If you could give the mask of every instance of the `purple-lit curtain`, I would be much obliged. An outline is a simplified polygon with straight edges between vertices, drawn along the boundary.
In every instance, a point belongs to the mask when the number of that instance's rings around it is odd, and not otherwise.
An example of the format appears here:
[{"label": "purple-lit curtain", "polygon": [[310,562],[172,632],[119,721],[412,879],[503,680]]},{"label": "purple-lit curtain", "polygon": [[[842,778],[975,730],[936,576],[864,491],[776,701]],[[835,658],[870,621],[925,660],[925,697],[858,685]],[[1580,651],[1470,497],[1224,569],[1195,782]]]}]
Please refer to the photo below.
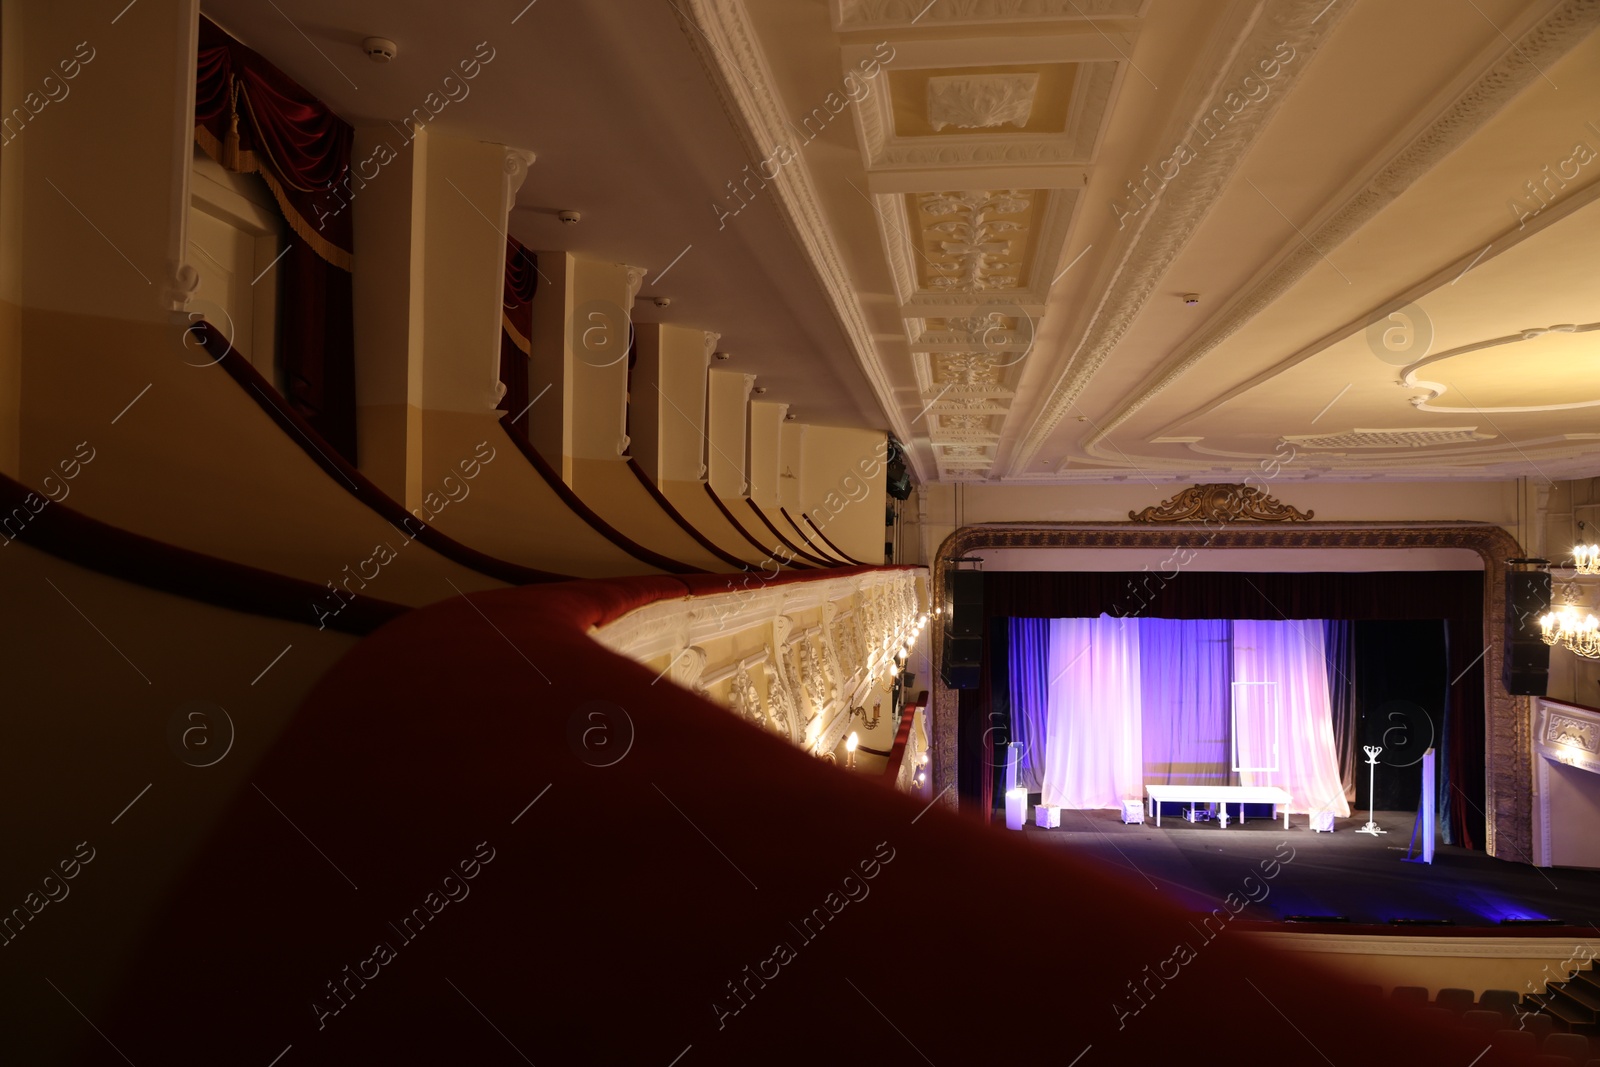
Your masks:
[{"label": "purple-lit curtain", "polygon": [[1339,817],[1349,817],[1350,809],[1340,777],[1332,720],[1323,629],[1319,620],[1233,620],[1234,728],[1242,766],[1274,769],[1239,772],[1239,784],[1280,786],[1294,798],[1288,807],[1291,812],[1312,813],[1328,811]]},{"label": "purple-lit curtain", "polygon": [[1232,661],[1228,620],[1145,619],[1139,620],[1142,703],[1142,749],[1146,784],[1233,785],[1229,743]]},{"label": "purple-lit curtain", "polygon": [[1348,620],[1323,620],[1323,626],[1332,722],[1342,787],[1347,801],[1354,802],[1356,794],[1356,779],[1358,739],[1355,699],[1355,662],[1352,623]]},{"label": "purple-lit curtain", "polygon": [[364,183],[350,171],[354,128],[270,63],[202,16],[199,20],[194,134],[197,144],[228,171],[259,174],[274,197],[289,228],[289,246],[277,268],[281,279],[280,349],[288,400],[321,436],[353,464],[357,460],[353,322],[353,209],[350,200]]},{"label": "purple-lit curtain", "polygon": [[1076,809],[1118,808],[1123,800],[1141,798],[1144,792],[1141,739],[1139,619],[1103,617],[1050,620],[1049,656],[1048,736],[1042,792],[1043,804]]},{"label": "purple-lit curtain", "polygon": [[1048,662],[1050,619],[1014,618],[1009,620],[1009,671],[1011,730],[1012,742],[1022,745],[1018,777],[1019,785],[1031,792],[1041,792],[1047,751],[1048,699]]}]

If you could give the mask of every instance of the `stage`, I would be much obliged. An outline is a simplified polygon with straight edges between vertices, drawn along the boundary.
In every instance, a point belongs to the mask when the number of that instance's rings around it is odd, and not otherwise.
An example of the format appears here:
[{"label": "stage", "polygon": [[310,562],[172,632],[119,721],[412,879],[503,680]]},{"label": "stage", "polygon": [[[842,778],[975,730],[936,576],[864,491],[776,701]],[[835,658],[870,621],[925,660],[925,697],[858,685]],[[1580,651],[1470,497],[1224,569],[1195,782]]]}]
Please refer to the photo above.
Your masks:
[{"label": "stage", "polygon": [[[1202,913],[1224,906],[1229,893],[1244,903],[1236,918],[1242,921],[1285,922],[1289,916],[1345,916],[1351,924],[1388,924],[1395,919],[1451,920],[1457,932],[1499,926],[1503,919],[1559,919],[1569,926],[1600,929],[1600,870],[1544,868],[1492,858],[1481,852],[1438,844],[1433,865],[1402,862],[1416,813],[1378,811],[1375,822],[1389,833],[1376,837],[1354,832],[1368,821],[1365,809],[1337,822],[1334,833],[1312,833],[1303,814],[1292,817],[1290,831],[1268,817],[1221,827],[1215,822],[1193,823],[1168,815],[1158,830],[1152,822],[1124,825],[1117,810],[1062,810],[1060,828],[1043,830],[1032,823],[1032,807],[1024,832],[1030,846],[1065,850],[1104,865],[1116,874],[1187,909]],[[1275,860],[1280,864],[1273,878],[1261,880],[1262,862]]]}]

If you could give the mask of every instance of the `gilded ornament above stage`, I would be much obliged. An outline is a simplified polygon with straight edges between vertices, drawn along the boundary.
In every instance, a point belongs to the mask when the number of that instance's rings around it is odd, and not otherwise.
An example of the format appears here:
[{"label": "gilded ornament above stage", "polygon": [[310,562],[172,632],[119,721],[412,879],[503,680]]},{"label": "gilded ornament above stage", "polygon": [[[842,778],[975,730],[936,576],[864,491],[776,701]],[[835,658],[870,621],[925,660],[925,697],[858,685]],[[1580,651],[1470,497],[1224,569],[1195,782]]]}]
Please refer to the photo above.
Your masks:
[{"label": "gilded ornament above stage", "polygon": [[1129,513],[1130,520],[1137,522],[1159,523],[1170,522],[1288,522],[1311,521],[1314,511],[1303,512],[1258,489],[1239,483],[1207,483],[1194,485],[1160,504]]}]

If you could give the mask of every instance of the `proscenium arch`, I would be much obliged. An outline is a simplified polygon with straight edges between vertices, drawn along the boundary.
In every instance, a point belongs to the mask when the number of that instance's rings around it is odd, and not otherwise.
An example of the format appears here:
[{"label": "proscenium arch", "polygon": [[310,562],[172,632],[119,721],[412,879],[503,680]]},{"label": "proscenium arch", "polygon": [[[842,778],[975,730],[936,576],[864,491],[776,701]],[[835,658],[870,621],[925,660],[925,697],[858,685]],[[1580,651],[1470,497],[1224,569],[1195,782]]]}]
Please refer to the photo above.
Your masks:
[{"label": "proscenium arch", "polygon": [[[1125,548],[1152,549],[1331,549],[1460,548],[1477,552],[1484,564],[1483,647],[1504,654],[1507,560],[1523,555],[1517,541],[1503,528],[1492,523],[1448,522],[1418,524],[1310,522],[1283,524],[1240,520],[1216,527],[1197,523],[996,523],[961,527],[944,540],[933,564],[934,631],[931,636],[933,671],[932,773],[935,796],[947,806],[956,806],[957,695],[942,684],[945,575],[953,559],[991,549]],[[1486,850],[1490,856],[1532,863],[1532,776],[1529,698],[1508,695],[1503,689],[1492,657],[1484,669]]]}]

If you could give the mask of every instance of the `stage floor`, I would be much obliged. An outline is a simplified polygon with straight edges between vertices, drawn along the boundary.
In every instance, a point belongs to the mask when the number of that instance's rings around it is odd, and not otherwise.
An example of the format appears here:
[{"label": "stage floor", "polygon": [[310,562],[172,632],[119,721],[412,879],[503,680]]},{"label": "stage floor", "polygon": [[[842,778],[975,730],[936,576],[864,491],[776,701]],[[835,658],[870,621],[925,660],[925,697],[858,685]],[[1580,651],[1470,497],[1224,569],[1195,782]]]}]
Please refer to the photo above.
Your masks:
[{"label": "stage floor", "polygon": [[[1545,868],[1493,858],[1479,852],[1439,844],[1433,865],[1403,862],[1415,818],[1414,812],[1378,812],[1375,820],[1387,833],[1378,837],[1354,832],[1367,822],[1367,812],[1337,821],[1334,833],[1311,833],[1305,815],[1291,816],[1291,830],[1263,817],[1223,828],[1214,822],[1189,823],[1180,817],[1163,817],[1162,826],[1122,823],[1116,810],[1061,810],[1061,827],[1043,830],[1029,822],[1024,831],[1031,846],[1061,849],[1098,863],[1188,909],[1203,912],[1222,905],[1228,893],[1261,897],[1241,911],[1240,918],[1280,923],[1290,915],[1343,915],[1353,924],[1381,924],[1397,918],[1453,920],[1457,927],[1495,926],[1507,918],[1559,919],[1572,926],[1600,926],[1600,870]],[[1283,865],[1271,882],[1242,889],[1246,876],[1260,876],[1260,861],[1275,858]]]}]

